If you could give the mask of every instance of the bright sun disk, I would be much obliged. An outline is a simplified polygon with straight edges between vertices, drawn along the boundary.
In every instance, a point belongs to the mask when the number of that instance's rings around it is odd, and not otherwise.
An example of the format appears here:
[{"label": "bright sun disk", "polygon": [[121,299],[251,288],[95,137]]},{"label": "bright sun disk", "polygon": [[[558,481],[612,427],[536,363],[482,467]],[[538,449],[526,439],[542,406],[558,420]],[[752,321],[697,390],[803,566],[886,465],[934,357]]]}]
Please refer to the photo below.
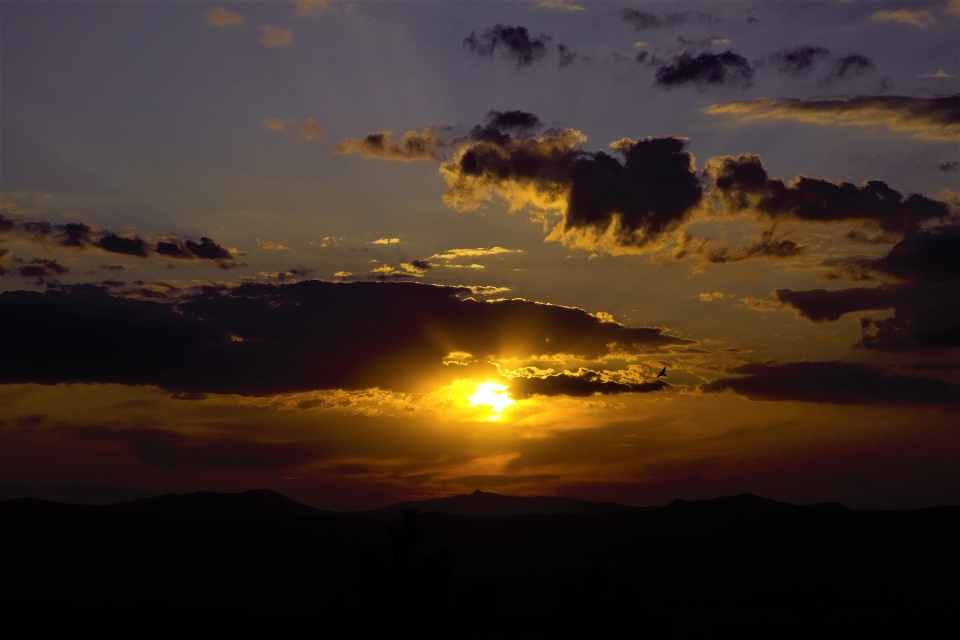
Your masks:
[{"label": "bright sun disk", "polygon": [[506,386],[496,382],[488,381],[479,384],[475,393],[468,397],[471,406],[477,406],[481,405],[490,407],[493,414],[489,419],[496,420],[500,418],[503,411],[511,405],[515,404],[515,401],[509,397]]}]

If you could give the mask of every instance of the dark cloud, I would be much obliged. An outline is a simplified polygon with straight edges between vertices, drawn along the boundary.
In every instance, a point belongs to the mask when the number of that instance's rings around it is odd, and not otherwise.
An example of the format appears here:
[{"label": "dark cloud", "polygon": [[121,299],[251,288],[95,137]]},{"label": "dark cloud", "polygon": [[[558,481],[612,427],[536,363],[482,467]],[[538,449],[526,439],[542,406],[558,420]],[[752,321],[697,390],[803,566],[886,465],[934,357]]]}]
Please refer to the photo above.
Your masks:
[{"label": "dark cloud", "polygon": [[953,171],[957,171],[960,162],[956,161],[949,161],[938,165],[939,170],[945,172]]},{"label": "dark cloud", "polygon": [[121,443],[145,465],[167,469],[207,470],[216,469],[272,469],[293,467],[322,458],[321,454],[315,447],[299,443],[251,442],[226,439],[197,440],[171,431],[155,429],[116,430],[103,427],[88,427],[75,431],[78,437],[112,441]]},{"label": "dark cloud", "polygon": [[790,258],[800,254],[804,248],[792,240],[783,238],[775,239],[773,230],[768,230],[761,233],[761,238],[748,247],[737,250],[732,250],[725,247],[712,250],[707,253],[706,257],[709,262],[717,263],[736,262],[756,257],[779,258]]},{"label": "dark cloud", "polygon": [[146,257],[150,250],[147,242],[141,238],[137,237],[122,237],[112,233],[102,237],[97,243],[97,246],[106,251],[110,252],[137,256],[142,257]]},{"label": "dark cloud", "polygon": [[497,144],[507,144],[512,140],[511,135],[528,136],[542,128],[543,124],[535,114],[518,110],[504,111],[504,112],[492,110],[487,113],[487,123],[483,125],[474,125],[467,136],[470,140],[489,142]]},{"label": "dark cloud", "polygon": [[673,13],[653,13],[631,8],[624,8],[619,12],[619,16],[622,21],[637,30],[647,30],[671,28],[692,22],[702,23],[719,22],[716,17],[706,13],[689,11]]},{"label": "dark cloud", "polygon": [[7,337],[0,359],[0,383],[33,383],[90,382],[156,385],[171,391],[259,395],[330,388],[432,389],[436,380],[456,373],[442,361],[451,351],[467,352],[479,359],[572,353],[586,358],[598,358],[616,352],[640,353],[688,345],[694,341],[671,336],[658,328],[632,328],[601,320],[578,309],[517,300],[479,302],[467,297],[469,289],[395,283],[333,283],[307,281],[289,285],[247,284],[228,290],[206,289],[175,305],[112,297],[89,288],[41,293],[18,291],[0,293],[0,312]]},{"label": "dark cloud", "polygon": [[754,210],[772,218],[789,217],[810,222],[831,222],[855,220],[876,223],[886,232],[904,234],[916,232],[921,224],[931,220],[947,218],[951,212],[946,204],[917,194],[904,195],[878,180],[869,181],[860,186],[844,182],[837,183],[823,179],[800,176],[788,185],[782,179],[769,177],[758,156],[747,154],[735,157],[727,156],[709,159],[705,170],[714,180],[717,193],[729,211]]},{"label": "dark cloud", "polygon": [[657,68],[655,76],[657,86],[671,87],[689,84],[702,85],[740,85],[745,88],[751,86],[754,70],[746,58],[730,50],[719,53],[704,52],[694,56],[685,52],[674,57],[671,62],[664,64]]},{"label": "dark cloud", "polygon": [[544,33],[532,39],[526,27],[499,24],[487,29],[478,34],[474,32],[464,39],[463,44],[472,51],[483,56],[492,56],[496,50],[500,50],[503,56],[512,59],[519,68],[527,67],[540,60],[547,54],[547,43],[552,39]]},{"label": "dark cloud", "polygon": [[93,229],[88,225],[84,223],[68,223],[59,226],[59,242],[65,246],[72,247],[84,247],[92,244]]},{"label": "dark cloud", "polygon": [[154,253],[168,258],[185,259],[203,259],[217,261],[221,267],[228,268],[236,265],[234,258],[228,250],[209,238],[203,236],[199,243],[189,239],[182,239],[172,236],[154,245],[137,235],[121,235],[105,230],[98,231],[84,223],[55,224],[44,221],[28,221],[17,218],[8,218],[0,215],[0,232],[27,233],[41,240],[52,241],[60,246],[81,249],[95,247],[108,252],[135,256],[144,258]]},{"label": "dark cloud", "polygon": [[919,348],[946,348],[960,346],[960,225],[944,225],[919,232],[900,241],[883,257],[876,259],[857,258],[833,261],[855,274],[874,272],[896,277],[902,284],[872,288],[859,288],[830,291],[820,289],[807,291],[777,290],[776,294],[779,300],[795,308],[804,316],[813,321],[835,320],[845,313],[893,308],[896,315],[886,319],[861,318],[861,324],[864,334],[858,346],[867,349],[891,351]]},{"label": "dark cloud", "polygon": [[887,255],[871,263],[870,267],[909,282],[960,282],[960,225],[953,224],[927,229],[906,238],[896,244]]},{"label": "dark cloud", "polygon": [[585,231],[600,236],[611,232],[616,244],[623,247],[641,247],[679,226],[702,200],[702,189],[692,155],[685,151],[686,140],[670,137],[636,140],[624,139],[612,144],[622,160],[603,152],[586,152],[579,148],[585,137],[573,130],[549,131],[538,139],[525,132],[515,136],[491,120],[487,125],[472,131],[473,140],[463,145],[453,159],[440,168],[449,185],[444,200],[461,210],[475,208],[492,193],[501,193],[515,206],[563,207],[562,231]]},{"label": "dark cloud", "polygon": [[834,321],[844,314],[860,311],[894,309],[894,316],[884,319],[861,318],[862,337],[856,346],[866,349],[884,351],[896,351],[913,349],[948,348],[960,346],[960,288],[954,283],[916,284],[833,290],[818,289],[801,291],[778,289],[775,293],[779,301],[796,309],[801,315],[815,322]]},{"label": "dark cloud", "polygon": [[830,74],[829,79],[834,80],[854,79],[874,70],[875,66],[872,60],[864,56],[857,54],[851,54],[843,57],[837,60]]},{"label": "dark cloud", "polygon": [[656,380],[641,382],[619,382],[603,379],[599,372],[582,369],[577,374],[564,372],[542,377],[514,378],[510,385],[510,393],[517,398],[526,398],[534,395],[549,396],[563,395],[577,397],[588,397],[594,395],[610,395],[628,393],[643,393],[659,391],[670,386],[664,380]]},{"label": "dark cloud", "polygon": [[702,385],[701,390],[710,393],[730,390],[753,400],[797,401],[853,405],[960,404],[960,385],[946,383],[935,379],[884,374],[873,368],[859,363],[841,362],[793,362],[789,363],[752,363],[735,368],[730,372],[742,376],[723,378]]},{"label": "dark cloud", "polygon": [[423,160],[434,160],[439,159],[440,150],[445,144],[434,126],[426,126],[422,134],[415,131],[408,131],[396,142],[391,136],[391,131],[381,131],[372,133],[362,138],[350,138],[337,142],[333,148],[333,152],[341,154],[356,153],[371,159],[392,160],[408,162]]},{"label": "dark cloud", "polygon": [[56,260],[46,259],[34,259],[28,262],[24,262],[16,258],[14,262],[20,265],[15,268],[23,277],[34,277],[43,278],[55,275],[61,275],[69,272],[68,268],[60,264]]},{"label": "dark cloud", "polygon": [[568,66],[574,62],[578,56],[577,54],[569,50],[567,46],[563,44],[558,44],[557,49],[559,57],[559,67],[563,68]]},{"label": "dark cloud", "polygon": [[771,54],[770,59],[775,65],[779,73],[796,77],[805,77],[812,71],[818,62],[830,54],[829,50],[821,47],[810,45],[806,45],[781,50]]}]

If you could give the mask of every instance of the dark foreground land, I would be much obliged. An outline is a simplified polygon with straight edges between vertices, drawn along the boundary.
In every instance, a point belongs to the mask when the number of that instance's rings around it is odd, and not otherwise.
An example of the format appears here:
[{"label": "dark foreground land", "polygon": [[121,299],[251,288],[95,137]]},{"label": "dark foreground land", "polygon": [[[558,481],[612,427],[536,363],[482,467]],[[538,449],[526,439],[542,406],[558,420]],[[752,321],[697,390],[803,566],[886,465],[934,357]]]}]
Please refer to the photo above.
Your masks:
[{"label": "dark foreground land", "polygon": [[[339,514],[310,508],[269,491],[165,496],[105,507],[78,506],[31,500],[0,502],[0,638],[261,638],[384,637],[750,637],[762,638],[887,637],[960,637],[960,507],[901,511],[855,511],[836,505],[793,506],[749,495],[639,509],[615,504],[539,498],[521,499],[482,493],[355,514]],[[419,513],[399,513],[416,505]]]}]

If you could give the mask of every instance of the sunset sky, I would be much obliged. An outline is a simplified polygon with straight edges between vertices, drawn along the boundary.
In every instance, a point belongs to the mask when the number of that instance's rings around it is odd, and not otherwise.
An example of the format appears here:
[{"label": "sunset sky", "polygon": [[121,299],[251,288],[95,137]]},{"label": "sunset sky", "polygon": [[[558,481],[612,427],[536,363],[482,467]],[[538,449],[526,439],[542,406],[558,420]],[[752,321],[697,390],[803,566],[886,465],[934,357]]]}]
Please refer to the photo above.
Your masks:
[{"label": "sunset sky", "polygon": [[861,508],[912,508],[960,502],[960,0],[721,0],[690,2],[519,0],[176,2],[3,2],[0,9],[0,499],[26,497],[102,504],[162,493],[270,488],[311,505],[340,511],[481,490],[514,495],[562,495],[643,505],[748,492],[797,503],[834,501]]}]

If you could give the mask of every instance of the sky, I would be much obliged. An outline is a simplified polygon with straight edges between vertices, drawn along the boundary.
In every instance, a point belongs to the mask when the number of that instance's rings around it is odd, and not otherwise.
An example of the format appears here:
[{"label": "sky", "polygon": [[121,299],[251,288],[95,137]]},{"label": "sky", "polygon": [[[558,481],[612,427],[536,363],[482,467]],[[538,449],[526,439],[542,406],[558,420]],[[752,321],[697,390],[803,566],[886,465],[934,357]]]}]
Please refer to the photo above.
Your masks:
[{"label": "sky", "polygon": [[645,506],[749,492],[795,503],[838,502],[857,508],[913,508],[960,502],[960,0],[703,0],[699,2],[552,0],[3,2],[0,12],[0,499],[24,497],[102,504],[157,494],[270,488],[319,508],[350,510],[480,490],[515,495],[562,495]]}]

